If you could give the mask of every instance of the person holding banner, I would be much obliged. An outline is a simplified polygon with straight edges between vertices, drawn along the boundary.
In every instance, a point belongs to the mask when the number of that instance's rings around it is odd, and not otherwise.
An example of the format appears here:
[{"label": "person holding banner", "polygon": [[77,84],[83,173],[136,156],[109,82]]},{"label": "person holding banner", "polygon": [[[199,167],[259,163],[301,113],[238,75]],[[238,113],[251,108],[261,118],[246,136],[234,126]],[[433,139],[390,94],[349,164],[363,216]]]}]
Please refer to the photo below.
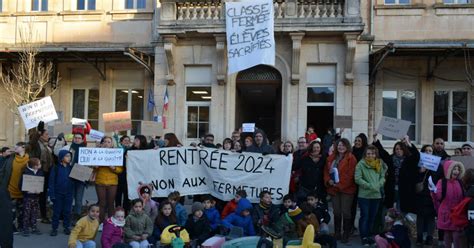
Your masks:
[{"label": "person holding banner", "polygon": [[[354,196],[355,196],[356,186],[354,179],[355,168],[357,163],[357,160],[351,152],[351,147],[350,143],[347,139],[343,138],[338,141],[333,154],[328,157],[325,170],[324,171],[324,179],[328,194],[332,196],[334,219],[335,237],[343,243],[347,243],[349,241],[350,233],[353,227],[353,221],[351,224],[351,209]],[[341,237],[341,232],[342,220],[343,222],[343,234]]]},{"label": "person holding banner", "polygon": [[164,135],[165,147],[181,147],[182,145],[182,143],[178,140],[177,136],[173,133],[167,133]]},{"label": "person holding banner", "polygon": [[[101,166],[95,169],[96,177],[95,184],[96,182],[96,191],[99,202],[100,212],[100,224],[104,221],[106,212],[109,217],[113,216],[114,210],[114,202],[117,190],[118,180],[118,174],[122,173],[124,167],[120,166]],[[109,136],[105,136],[101,141],[101,148],[114,148],[113,143],[113,139]]]},{"label": "person holding banner", "polygon": [[273,154],[275,153],[274,149],[267,143],[267,137],[262,129],[256,129],[254,133],[254,144],[246,149],[246,152],[261,153],[262,155]]}]

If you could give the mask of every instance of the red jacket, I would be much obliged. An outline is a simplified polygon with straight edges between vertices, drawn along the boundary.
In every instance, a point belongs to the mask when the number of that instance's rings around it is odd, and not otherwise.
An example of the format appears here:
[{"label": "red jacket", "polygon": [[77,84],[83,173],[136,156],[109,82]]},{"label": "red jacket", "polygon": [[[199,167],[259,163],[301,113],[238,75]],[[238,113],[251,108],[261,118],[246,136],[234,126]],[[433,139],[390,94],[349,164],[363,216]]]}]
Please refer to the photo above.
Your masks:
[{"label": "red jacket", "polygon": [[355,194],[356,190],[356,186],[354,178],[355,168],[357,164],[357,160],[351,152],[347,152],[345,156],[340,160],[338,167],[339,179],[339,183],[332,186],[329,185],[328,182],[331,178],[329,173],[333,167],[333,162],[335,159],[335,155],[334,153],[327,158],[327,163],[324,172],[324,181],[327,188],[327,193],[334,196],[338,192],[349,194]]},{"label": "red jacket", "polygon": [[312,134],[305,133],[305,137],[307,141],[308,144],[312,141],[317,139],[318,137],[316,133],[310,133]]},{"label": "red jacket", "polygon": [[221,218],[223,219],[232,213],[234,213],[236,208],[237,208],[237,201],[236,203],[235,199],[233,199],[227,203],[224,208],[221,214]]}]

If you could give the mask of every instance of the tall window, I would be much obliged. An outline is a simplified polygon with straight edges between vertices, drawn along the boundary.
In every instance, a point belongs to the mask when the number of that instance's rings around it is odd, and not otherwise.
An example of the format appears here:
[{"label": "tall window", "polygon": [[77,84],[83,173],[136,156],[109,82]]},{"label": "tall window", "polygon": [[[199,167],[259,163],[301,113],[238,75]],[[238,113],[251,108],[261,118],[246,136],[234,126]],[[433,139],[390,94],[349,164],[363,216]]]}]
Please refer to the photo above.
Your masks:
[{"label": "tall window", "polygon": [[433,118],[434,127],[433,134],[435,138],[440,137],[449,142],[463,142],[467,140],[468,126],[468,115],[469,111],[468,106],[468,93],[465,91],[434,91],[434,120]]},{"label": "tall window", "polygon": [[385,0],[385,4],[410,4],[410,0]]},{"label": "tall window", "polygon": [[146,0],[126,0],[125,3],[125,9],[145,9],[146,7]]},{"label": "tall window", "polygon": [[[411,140],[416,140],[416,111],[417,107],[416,100],[416,91],[412,90],[383,90],[383,116],[405,120],[411,122],[411,125],[408,131],[408,135]],[[394,139],[383,136],[383,140],[394,140]]]},{"label": "tall window", "polygon": [[32,11],[48,11],[48,0],[32,0],[32,5],[31,3],[32,9]]},{"label": "tall window", "polygon": [[77,10],[95,10],[96,8],[96,0],[77,0]]},{"label": "tall window", "polygon": [[122,111],[131,111],[132,125],[132,129],[130,133],[132,135],[137,135],[139,130],[140,124],[143,119],[144,115],[144,89],[116,89],[115,94],[115,112]]},{"label": "tall window", "polygon": [[444,0],[444,4],[466,4],[470,2],[470,0]]},{"label": "tall window", "polygon": [[93,129],[98,129],[99,107],[99,89],[73,89],[73,117],[84,119],[87,119],[90,123]]},{"label": "tall window", "polygon": [[210,111],[211,91],[211,87],[190,87],[192,86],[186,88],[186,94],[187,116],[187,138],[196,139],[202,137],[209,132]]}]

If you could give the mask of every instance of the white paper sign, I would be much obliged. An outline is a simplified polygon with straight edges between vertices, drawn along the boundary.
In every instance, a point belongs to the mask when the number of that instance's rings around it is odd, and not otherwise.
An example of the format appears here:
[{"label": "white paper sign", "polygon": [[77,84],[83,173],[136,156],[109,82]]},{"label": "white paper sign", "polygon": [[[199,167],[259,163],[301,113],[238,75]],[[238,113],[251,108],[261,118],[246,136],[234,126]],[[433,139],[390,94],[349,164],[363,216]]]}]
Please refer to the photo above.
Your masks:
[{"label": "white paper sign", "polygon": [[292,156],[274,155],[263,155],[256,153],[235,153],[217,149],[186,147],[178,147],[174,148],[166,148],[155,150],[135,150],[127,152],[127,177],[129,198],[133,199],[138,197],[136,190],[140,182],[153,185],[153,197],[167,197],[172,191],[178,191],[183,195],[210,194],[222,200],[227,201],[233,199],[236,193],[240,189],[246,190],[249,200],[255,203],[259,202],[259,193],[265,189],[271,192],[274,204],[281,203],[283,196],[288,193],[291,170]]},{"label": "white paper sign", "polygon": [[79,154],[78,161],[80,165],[93,166],[123,166],[123,157],[124,153],[122,148],[93,148],[79,147]]},{"label": "white paper sign", "polygon": [[255,0],[257,1],[234,2],[226,2],[225,6],[227,47],[228,67],[228,75],[260,64],[275,65],[275,59],[274,22],[274,9],[272,0]]},{"label": "white paper sign", "polygon": [[429,170],[437,172],[441,159],[441,157],[436,156],[425,153],[420,153],[420,165]]},{"label": "white paper sign", "polygon": [[381,118],[377,131],[377,133],[381,134],[388,137],[398,139],[402,139],[408,132],[411,123],[412,122],[399,119],[392,118],[384,116]]},{"label": "white paper sign", "polygon": [[18,110],[23,120],[26,129],[36,128],[38,124],[41,120],[42,122],[47,123],[58,119],[57,113],[55,109],[54,105],[50,96],[38,100],[18,107]]},{"label": "white paper sign", "polygon": [[22,178],[22,186],[21,190],[26,192],[35,193],[39,193],[43,192],[44,181],[44,177],[43,176],[23,175]]},{"label": "white paper sign", "polygon": [[87,122],[87,120],[73,117],[71,120],[71,123],[74,125],[79,125],[86,124]]},{"label": "white paper sign", "polygon": [[242,132],[252,132],[252,134],[255,130],[255,123],[243,123],[242,126]]},{"label": "white paper sign", "polygon": [[105,135],[104,133],[97,130],[91,129],[89,133],[89,137],[96,140],[101,140]]}]

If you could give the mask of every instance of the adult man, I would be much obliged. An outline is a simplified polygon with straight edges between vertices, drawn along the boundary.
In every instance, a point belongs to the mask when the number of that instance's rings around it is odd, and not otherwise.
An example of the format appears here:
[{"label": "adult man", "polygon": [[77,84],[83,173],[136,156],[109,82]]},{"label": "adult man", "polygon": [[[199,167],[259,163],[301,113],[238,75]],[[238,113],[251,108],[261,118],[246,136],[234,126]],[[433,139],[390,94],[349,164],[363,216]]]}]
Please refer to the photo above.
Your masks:
[{"label": "adult man", "polygon": [[232,132],[232,136],[231,137],[233,142],[239,141],[240,139],[240,132],[237,130],[236,130]]},{"label": "adult man", "polygon": [[438,156],[442,158],[442,160],[446,160],[445,159],[450,157],[445,150],[445,146],[444,141],[443,139],[438,137],[439,138],[435,138],[433,144],[433,155]]},{"label": "adult man", "polygon": [[257,129],[254,133],[254,139],[255,143],[251,146],[246,149],[246,152],[260,153],[264,155],[269,154],[273,154],[275,153],[272,147],[273,146],[268,145],[266,136],[263,130]]},{"label": "adult man", "polygon": [[466,143],[462,145],[462,155],[465,156],[472,156],[472,146],[468,143]]},{"label": "adult man", "polygon": [[204,137],[204,142],[201,144],[205,147],[212,148],[216,148],[216,146],[214,144],[214,135],[210,133],[207,133]]},{"label": "adult man", "polygon": [[307,151],[307,147],[308,145],[307,141],[305,137],[300,137],[297,142],[297,149],[293,154],[293,164],[298,163],[301,158],[303,154]]}]

